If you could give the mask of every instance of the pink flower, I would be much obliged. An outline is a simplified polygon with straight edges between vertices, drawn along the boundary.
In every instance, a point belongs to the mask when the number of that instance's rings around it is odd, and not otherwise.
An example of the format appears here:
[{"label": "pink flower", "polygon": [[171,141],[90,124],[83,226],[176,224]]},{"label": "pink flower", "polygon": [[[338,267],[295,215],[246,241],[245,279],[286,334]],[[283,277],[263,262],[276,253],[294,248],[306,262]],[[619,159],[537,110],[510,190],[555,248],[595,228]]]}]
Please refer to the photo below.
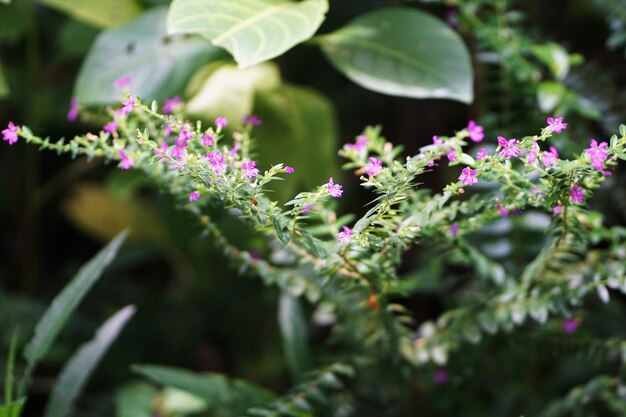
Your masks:
[{"label": "pink flower", "polygon": [[518,157],[521,151],[517,144],[517,139],[507,139],[501,136],[498,136],[498,144],[504,148],[500,152],[500,156],[507,158],[505,159],[509,159],[512,157]]},{"label": "pink flower", "polygon": [[163,111],[163,113],[167,114],[171,114],[172,113],[182,104],[182,100],[180,96],[175,96],[175,97],[167,99],[164,100]]},{"label": "pink flower", "polygon": [[114,121],[112,121],[103,126],[103,130],[111,134],[115,133],[117,130],[117,123]]},{"label": "pink flower", "polygon": [[217,129],[222,129],[226,127],[228,124],[228,120],[223,117],[217,117],[215,120],[215,125],[219,128]]},{"label": "pink flower", "polygon": [[557,149],[551,146],[549,150],[550,151],[543,152],[542,157],[542,162],[546,167],[551,166],[555,164],[559,156]]},{"label": "pink flower", "polygon": [[224,158],[220,151],[216,150],[217,151],[211,152],[206,154],[206,158],[209,160],[212,169],[215,174],[220,175],[224,174],[226,170],[226,166],[224,162]]},{"label": "pink flower", "polygon": [[459,180],[460,180],[462,184],[469,186],[470,186],[478,182],[476,175],[476,170],[467,167],[462,170],[462,174],[459,176]]},{"label": "pink flower", "polygon": [[349,242],[352,240],[353,234],[352,230],[346,226],[342,226],[343,230],[343,231],[337,234],[336,233],[338,243],[343,244],[351,243]]},{"label": "pink flower", "polygon": [[548,125],[547,129],[552,131],[556,133],[560,133],[567,128],[567,123],[563,123],[563,118],[561,117],[556,119],[548,116],[547,121]]},{"label": "pink flower", "polygon": [[285,166],[284,168],[284,172],[288,174],[290,174],[294,172],[295,171],[293,167],[289,166]]},{"label": "pink flower", "polygon": [[453,223],[450,227],[450,231],[452,236],[455,237],[457,237],[459,229],[459,227],[457,223]]},{"label": "pink flower", "polygon": [[586,192],[584,189],[580,188],[579,184],[575,183],[570,189],[569,191],[572,202],[578,203],[582,203],[584,200],[584,195]]},{"label": "pink flower", "polygon": [[248,115],[243,118],[244,125],[245,124],[247,124],[253,126],[258,126],[262,124],[262,121],[255,115]]},{"label": "pink flower", "polygon": [[127,101],[123,102],[123,107],[115,112],[116,115],[127,115],[131,113],[135,105],[136,99],[135,97],[130,97]]},{"label": "pink flower", "polygon": [[9,145],[12,145],[18,141],[18,137],[17,133],[20,127],[16,125],[11,121],[10,121],[7,128],[6,128],[2,131],[3,137],[3,141],[8,141]]},{"label": "pink flower", "polygon": [[124,151],[120,150],[118,153],[118,157],[119,156],[121,160],[120,167],[123,170],[127,170],[134,166],[134,161],[129,157],[128,157]]},{"label": "pink flower", "polygon": [[436,371],[433,377],[433,382],[437,385],[444,385],[448,383],[449,379],[449,373],[446,369],[441,369]]},{"label": "pink flower", "polygon": [[165,127],[163,134],[164,137],[169,137],[173,129],[171,125],[167,124]]},{"label": "pink flower", "polygon": [[354,144],[345,144],[343,149],[347,151],[352,150],[356,152],[359,152],[366,149],[368,140],[366,134],[362,134],[357,137],[357,138]]},{"label": "pink flower", "polygon": [[329,181],[326,185],[326,187],[332,197],[337,198],[341,197],[343,192],[342,187],[341,185],[337,184],[334,183],[333,177],[329,177]]},{"label": "pink flower", "polygon": [[451,162],[456,162],[457,160],[456,152],[452,150],[451,150],[447,152],[446,155],[450,163]]},{"label": "pink flower", "polygon": [[256,164],[255,161],[251,161],[247,162],[244,162],[242,165],[243,174],[245,178],[251,179],[257,176],[259,172],[260,171],[256,168]]},{"label": "pink flower", "polygon": [[239,150],[241,146],[241,145],[238,141],[233,148],[229,151],[232,154],[236,154]]},{"label": "pink flower", "polygon": [[79,102],[77,97],[72,97],[70,101],[70,105],[69,110],[67,114],[67,120],[73,122],[78,118],[79,108]]},{"label": "pink flower", "polygon": [[474,120],[470,120],[467,127],[470,139],[475,142],[481,142],[484,138],[484,129],[481,125],[476,124]]},{"label": "pink flower", "polygon": [[312,204],[308,204],[304,206],[303,206],[301,210],[301,214],[305,215],[309,214],[312,209],[313,209],[313,205]]},{"label": "pink flower", "polygon": [[118,79],[113,82],[113,87],[116,89],[121,89],[129,86],[133,78],[129,75],[125,75]]},{"label": "pink flower", "polygon": [[570,334],[575,332],[579,326],[581,322],[581,318],[567,318],[562,321],[562,328],[565,333]]},{"label": "pink flower", "polygon": [[436,146],[440,146],[444,144],[444,141],[440,139],[439,138],[437,135],[433,135],[433,144]]},{"label": "pink flower", "polygon": [[591,165],[597,170],[602,170],[604,166],[604,161],[610,153],[606,150],[609,145],[605,142],[598,144],[595,139],[591,139],[590,143],[590,147],[586,149],[586,154],[590,157],[591,161]]},{"label": "pink flower", "polygon": [[205,146],[212,146],[214,143],[214,138],[212,135],[208,134],[204,134],[202,137],[202,145]]},{"label": "pink flower", "polygon": [[373,177],[377,175],[381,172],[382,168],[382,161],[379,160],[373,157],[370,157],[369,160],[370,162],[365,165],[364,168],[367,174]]},{"label": "pink flower", "polygon": [[167,143],[162,143],[160,147],[159,148],[154,150],[154,155],[164,157],[168,156],[168,153],[169,147]]},{"label": "pink flower", "polygon": [[539,154],[540,148],[536,141],[533,144],[532,148],[527,155],[527,159],[528,163],[532,164],[536,163],[538,152]]},{"label": "pink flower", "polygon": [[197,191],[193,191],[189,196],[189,202],[191,203],[199,200],[200,196],[200,193]]},{"label": "pink flower", "polygon": [[498,204],[497,208],[498,208],[499,213],[502,217],[506,217],[505,218],[509,216],[509,211],[502,206],[503,205]]},{"label": "pink flower", "polygon": [[484,148],[482,148],[476,155],[476,159],[479,161],[484,159],[489,155],[486,149]]}]

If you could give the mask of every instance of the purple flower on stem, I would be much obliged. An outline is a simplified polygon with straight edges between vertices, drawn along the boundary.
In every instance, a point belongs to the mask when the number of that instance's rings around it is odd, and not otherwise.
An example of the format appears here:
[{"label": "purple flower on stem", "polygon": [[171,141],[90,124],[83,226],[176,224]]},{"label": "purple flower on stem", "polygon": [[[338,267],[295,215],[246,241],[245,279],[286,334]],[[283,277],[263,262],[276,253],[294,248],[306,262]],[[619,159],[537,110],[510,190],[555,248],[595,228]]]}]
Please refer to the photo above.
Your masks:
[{"label": "purple flower on stem", "polygon": [[581,318],[575,317],[577,318],[567,318],[562,321],[562,329],[565,333],[570,334],[575,332],[579,326],[581,322]]},{"label": "purple flower on stem", "polygon": [[123,102],[123,107],[115,112],[116,115],[127,115],[131,113],[134,107],[136,102],[136,98],[134,97],[130,97],[127,101]]},{"label": "purple flower on stem", "polygon": [[123,170],[127,170],[134,166],[134,161],[129,157],[128,157],[124,151],[120,150],[118,153],[118,157],[119,156],[121,160],[120,167]]},{"label": "purple flower on stem", "polygon": [[364,168],[367,174],[373,177],[377,175],[381,172],[382,168],[382,161],[381,161],[374,157],[370,157],[369,160],[370,162],[365,165]]},{"label": "purple flower on stem", "polygon": [[17,132],[20,128],[17,124],[16,126],[11,120],[8,125],[8,127],[3,130],[2,131],[3,137],[3,141],[8,141],[9,145],[12,145],[18,141],[18,137]]},{"label": "purple flower on stem", "polygon": [[220,175],[224,174],[226,170],[226,166],[224,162],[224,158],[220,151],[216,150],[217,151],[211,152],[206,154],[206,158],[209,160],[212,169],[215,174]]},{"label": "purple flower on stem", "polygon": [[255,115],[248,115],[243,118],[244,125],[245,124],[247,124],[253,126],[258,126],[262,124],[262,121]]},{"label": "purple flower on stem", "polygon": [[164,100],[163,111],[163,113],[167,114],[171,114],[172,113],[182,104],[182,100],[180,96],[175,96],[175,97],[167,99]]},{"label": "purple flower on stem", "polygon": [[443,369],[438,369],[434,374],[433,378],[433,382],[437,385],[444,385],[448,383],[449,379],[449,373],[447,370]]},{"label": "purple flower on stem", "polygon": [[582,203],[584,200],[584,195],[586,192],[584,189],[580,188],[579,184],[575,183],[570,189],[569,191],[572,202],[578,203]]},{"label": "purple flower on stem", "polygon": [[484,138],[484,128],[480,125],[476,124],[474,120],[470,120],[467,127],[470,139],[475,142],[481,142]]},{"label": "purple flower on stem", "polygon": [[200,196],[200,193],[197,191],[193,191],[189,196],[189,202],[191,203],[199,200]]},{"label": "purple flower on stem", "polygon": [[289,166],[285,166],[284,168],[284,172],[288,174],[290,174],[294,172],[295,171],[293,167]]},{"label": "purple flower on stem", "polygon": [[546,167],[551,166],[555,164],[559,156],[557,149],[552,146],[551,146],[549,150],[542,153],[542,162]]},{"label": "purple flower on stem", "polygon": [[121,89],[129,86],[133,78],[129,75],[125,75],[118,79],[113,82],[113,87],[116,89]]},{"label": "purple flower on stem", "polygon": [[334,183],[333,177],[329,177],[329,181],[326,185],[326,187],[332,197],[337,198],[341,197],[343,192],[342,187],[341,185],[337,184]]},{"label": "purple flower on stem", "polygon": [[226,118],[222,117],[217,117],[215,120],[215,124],[217,127],[220,130],[224,128],[228,125],[228,122]]},{"label": "purple flower on stem", "polygon": [[241,145],[238,141],[233,148],[229,151],[232,154],[236,154],[239,150],[241,146]]},{"label": "purple flower on stem", "polygon": [[590,158],[592,167],[597,170],[602,170],[604,166],[604,161],[610,153],[606,150],[609,145],[605,142],[601,142],[599,146],[595,139],[591,139],[590,143],[590,147],[586,149],[586,153]]},{"label": "purple flower on stem", "polygon": [[245,178],[251,179],[257,176],[259,172],[260,171],[256,168],[256,164],[255,161],[251,161],[247,162],[244,162],[242,165],[243,174]]},{"label": "purple flower on stem", "polygon": [[450,163],[451,162],[456,162],[457,160],[457,156],[455,151],[451,150],[447,152],[446,155]]},{"label": "purple flower on stem", "polygon": [[533,144],[532,149],[528,152],[527,157],[527,159],[528,163],[533,164],[537,161],[537,156],[540,150],[540,148],[536,141]]},{"label": "purple flower on stem", "polygon": [[115,133],[117,130],[117,123],[114,121],[112,121],[103,126],[103,130],[111,134]]},{"label": "purple flower on stem", "polygon": [[433,135],[433,143],[435,146],[439,146],[444,145],[444,141],[440,139],[439,138],[437,135]]},{"label": "purple flower on stem", "polygon": [[518,157],[521,151],[521,149],[517,145],[517,139],[507,139],[499,135],[497,139],[499,144],[499,145],[503,147],[499,154],[509,160],[511,157]]},{"label": "purple flower on stem", "polygon": [[312,209],[313,209],[313,205],[311,204],[307,204],[301,208],[301,214],[305,215],[309,214]]},{"label": "purple flower on stem", "polygon": [[561,213],[563,208],[564,207],[560,204],[557,204],[553,209],[553,215],[555,216]]},{"label": "purple flower on stem", "polygon": [[453,237],[457,237],[458,235],[459,227],[457,223],[453,223],[450,227],[450,232]]},{"label": "purple flower on stem", "polygon": [[67,114],[67,120],[73,122],[78,118],[79,108],[79,102],[77,97],[72,97],[70,101],[70,105],[69,110]]},{"label": "purple flower on stem", "polygon": [[486,149],[484,148],[482,148],[478,153],[477,151],[476,158],[479,162],[480,161],[484,159],[489,155]]},{"label": "purple flower on stem", "polygon": [[173,129],[171,125],[167,124],[165,127],[163,134],[164,137],[169,137]]},{"label": "purple flower on stem", "polygon": [[359,135],[354,143],[345,144],[344,146],[344,150],[349,151],[347,150],[352,150],[356,152],[359,152],[366,149],[368,140],[366,135],[364,134],[360,134],[362,135]]},{"label": "purple flower on stem", "polygon": [[498,204],[497,209],[498,207],[499,215],[500,213],[501,217],[505,217],[505,218],[509,216],[509,211],[502,206],[503,205]]},{"label": "purple flower on stem", "polygon": [[201,139],[203,147],[204,146],[211,146],[215,143],[214,138],[212,135],[208,134],[204,134]]},{"label": "purple flower on stem", "polygon": [[562,117],[558,118],[547,117],[547,122],[548,124],[547,129],[556,133],[560,133],[567,128],[568,124],[567,123],[563,123],[563,119]]},{"label": "purple flower on stem", "polygon": [[168,153],[169,147],[167,143],[162,143],[160,147],[159,148],[154,150],[154,155],[163,157],[164,158],[168,156]]},{"label": "purple flower on stem", "polygon": [[460,180],[462,184],[469,186],[470,186],[478,182],[478,180],[476,176],[476,170],[467,167],[462,170],[462,174],[459,176],[459,180]]},{"label": "purple flower on stem", "polygon": [[352,230],[346,226],[342,226],[343,230],[342,232],[336,234],[338,243],[342,244],[346,244],[348,243],[352,240],[353,234]]}]

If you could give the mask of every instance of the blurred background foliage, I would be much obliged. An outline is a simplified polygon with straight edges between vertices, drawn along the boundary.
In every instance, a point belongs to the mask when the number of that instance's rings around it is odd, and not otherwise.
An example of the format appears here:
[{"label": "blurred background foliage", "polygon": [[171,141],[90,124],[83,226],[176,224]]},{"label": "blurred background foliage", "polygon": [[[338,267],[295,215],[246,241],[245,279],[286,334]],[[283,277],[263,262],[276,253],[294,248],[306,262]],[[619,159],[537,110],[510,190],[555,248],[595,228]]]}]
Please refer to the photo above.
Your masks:
[{"label": "blurred background foliage", "polygon": [[[221,372],[258,383],[282,394],[294,382],[282,347],[277,307],[282,295],[252,277],[241,277],[210,240],[198,233],[193,219],[136,173],[113,170],[97,161],[73,160],[21,146],[0,149],[0,358],[6,357],[12,330],[18,322],[21,334],[28,334],[48,302],[86,259],[120,230],[131,227],[130,240],[64,332],[35,379],[26,416],[39,416],[58,370],[79,341],[89,338],[98,324],[124,304],[135,304],[138,311],[99,369],[82,398],[77,416],[112,416],[114,409],[132,408],[117,416],[143,416],[131,405],[153,401],[158,390],[131,373],[131,363],[156,363],[200,371]],[[296,167],[297,175],[277,187],[276,199],[285,201],[299,191],[324,182],[330,175],[340,176],[336,150],[359,134],[366,124],[383,124],[385,136],[412,154],[435,134],[447,134],[464,127],[470,117],[480,121],[492,143],[496,135],[511,137],[537,131],[547,115],[564,114],[571,126],[557,145],[569,156],[587,145],[589,137],[606,138],[626,117],[626,62],[624,55],[626,4],[618,0],[525,1],[501,0],[443,1],[357,0],[333,1],[320,33],[333,31],[360,14],[385,6],[411,6],[445,19],[458,19],[459,29],[472,54],[475,74],[475,101],[470,105],[448,100],[391,97],[369,91],[346,79],[327,62],[319,49],[304,45],[293,49],[272,62],[239,71],[222,51],[191,39],[161,44],[156,23],[147,19],[142,54],[156,58],[177,54],[185,58],[175,77],[162,82],[160,69],[139,60],[133,63],[151,85],[147,94],[159,100],[178,94],[188,101],[190,117],[211,119],[217,111],[235,121],[254,111],[266,123],[257,129],[260,165],[283,161]],[[362,378],[356,391],[363,409],[340,408],[351,401],[339,398],[331,415],[517,416],[534,415],[552,399],[599,372],[615,370],[617,360],[606,361],[601,348],[594,348],[593,338],[623,332],[624,299],[615,303],[591,305],[576,336],[555,337],[553,323],[523,342],[510,335],[494,337],[451,358],[448,382],[433,386],[434,368],[424,368],[422,380],[405,380],[390,372],[387,380]],[[97,114],[69,123],[66,118],[70,99],[81,85],[84,103],[107,103],[101,96],[122,73],[94,73],[90,79],[78,76],[81,66],[105,67],[89,53],[100,33],[114,31],[151,8],[157,19],[162,0],[15,0],[0,7],[0,126],[11,120],[28,125],[40,136],[69,137],[102,126]],[[447,295],[468,273],[467,265],[433,245],[407,253],[404,284],[419,286],[418,296],[397,299],[410,309],[417,322],[436,317],[451,305]],[[521,216],[497,222],[481,236],[480,247],[493,258],[522,265],[536,250],[542,235],[536,225],[547,219]],[[619,170],[593,203],[606,214],[608,224],[625,224],[626,208],[624,173]],[[246,226],[217,209],[210,214],[233,243],[263,257],[269,253],[264,241]],[[319,310],[309,334],[311,357],[324,357],[329,330]],[[203,409],[178,391],[169,389],[157,393],[165,408],[186,414]],[[363,213],[368,196],[347,172],[342,179],[350,196],[340,211]],[[423,177],[429,187],[440,189],[453,176],[443,168]],[[443,269],[459,273],[441,280]],[[609,415],[601,404],[594,415]],[[480,369],[466,367],[466,363],[484,363]],[[313,310],[306,304],[303,314],[309,318]],[[101,47],[116,48],[115,39]]]}]

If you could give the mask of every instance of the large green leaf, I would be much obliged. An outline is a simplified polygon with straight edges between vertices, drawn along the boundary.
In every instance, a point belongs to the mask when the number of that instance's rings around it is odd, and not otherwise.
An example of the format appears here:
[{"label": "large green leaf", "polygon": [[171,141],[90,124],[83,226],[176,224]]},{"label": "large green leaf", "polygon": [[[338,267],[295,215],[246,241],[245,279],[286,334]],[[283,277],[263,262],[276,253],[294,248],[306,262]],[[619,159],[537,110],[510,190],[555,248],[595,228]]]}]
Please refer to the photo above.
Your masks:
[{"label": "large green leaf", "polygon": [[105,322],[98,330],[95,337],[79,349],[76,353],[65,365],[53,389],[45,411],[44,417],[64,417],[71,413],[76,399],[79,395],[88,379],[107,351],[127,322],[133,315],[135,311],[134,306],[126,306]]},{"label": "large green leaf", "polygon": [[282,54],[297,44],[309,39],[317,30],[323,21],[328,8],[328,0],[304,0],[300,1],[284,0],[174,0],[170,8],[168,19],[168,32],[172,34],[181,33],[193,33],[203,35],[215,45],[224,48],[230,52],[241,67],[247,67],[273,58]]},{"label": "large green leaf", "polygon": [[181,93],[193,72],[206,63],[225,56],[223,51],[208,44],[201,39],[187,36],[167,36],[165,25],[167,8],[161,7],[150,10],[122,27],[108,30],[100,34],[82,65],[75,87],[75,95],[83,104],[107,104],[117,101],[119,92],[114,89],[112,85],[115,80],[127,75],[131,76],[132,80],[130,87],[133,94],[146,99],[163,99]]},{"label": "large green leaf", "polygon": [[272,392],[243,380],[231,379],[219,374],[199,374],[181,369],[155,365],[135,365],[132,370],[164,386],[180,389],[206,401],[210,407],[223,408],[235,414],[244,411],[251,406],[262,403],[272,401],[277,397]]},{"label": "large green leaf", "polygon": [[378,10],[356,18],[344,27],[330,34],[318,38],[327,57],[334,66],[354,82],[368,89],[390,95],[418,98],[448,98],[468,103],[473,100],[472,69],[468,51],[459,35],[443,22],[419,10],[408,8],[395,7]]},{"label": "large green leaf", "polygon": [[76,19],[101,28],[108,28],[118,26],[129,21],[136,16],[141,13],[142,9],[138,0],[123,0],[125,1],[113,0],[40,0],[41,3],[67,13]]},{"label": "large green leaf", "polygon": [[279,301],[278,316],[278,320],[281,330],[283,349],[288,366],[294,379],[298,379],[306,371],[310,369],[311,365],[311,361],[308,343],[308,325],[305,319],[301,304],[299,298],[295,297],[286,291],[282,291]]},{"label": "large green leaf", "polygon": [[113,260],[126,237],[127,233],[123,232],[116,237],[91,260],[83,266],[72,280],[53,301],[36,325],[34,336],[26,347],[24,353],[27,363],[27,370],[22,382],[22,394],[36,363],[45,356],[56,337],[71,315],[76,309],[83,298],[100,277],[103,271]]}]

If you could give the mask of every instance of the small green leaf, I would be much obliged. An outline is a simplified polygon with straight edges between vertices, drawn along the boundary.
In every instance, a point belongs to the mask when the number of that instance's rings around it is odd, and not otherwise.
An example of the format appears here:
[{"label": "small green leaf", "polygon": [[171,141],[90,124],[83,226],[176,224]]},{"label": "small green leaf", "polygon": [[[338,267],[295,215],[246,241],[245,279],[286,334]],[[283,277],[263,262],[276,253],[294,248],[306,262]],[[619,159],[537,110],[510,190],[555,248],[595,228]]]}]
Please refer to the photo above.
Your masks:
[{"label": "small green leaf", "polygon": [[141,13],[142,9],[137,0],[123,0],[125,1],[113,0],[39,0],[41,3],[66,13],[78,20],[85,22],[100,28],[108,28],[118,26],[129,21]]},{"label": "small green leaf", "polygon": [[182,92],[190,77],[199,68],[212,60],[224,58],[224,53],[219,49],[211,46],[197,37],[167,36],[165,30],[166,8],[160,7],[144,13],[124,26],[106,31],[99,35],[82,65],[75,87],[74,95],[84,104],[91,105],[109,104],[117,101],[119,93],[111,86],[115,80],[127,75],[131,76],[132,80],[130,87],[132,93],[147,101],[154,99],[162,99],[173,96]]},{"label": "small green leaf", "polygon": [[286,291],[282,291],[279,301],[278,316],[278,320],[281,330],[283,350],[287,363],[294,380],[298,380],[301,375],[311,367],[311,361],[308,343],[308,326],[299,298],[295,297]]},{"label": "small green leaf", "polygon": [[126,306],[105,322],[98,330],[95,337],[80,348],[64,366],[52,391],[43,417],[64,417],[70,414],[78,397],[88,379],[107,351],[127,322],[134,314],[135,310],[134,306]]},{"label": "small green leaf", "polygon": [[286,232],[282,223],[279,218],[274,217],[272,221],[274,227],[278,238],[285,247],[289,242],[290,240],[290,235]]},{"label": "small green leaf", "polygon": [[211,41],[214,45],[228,50],[242,69],[279,56],[297,44],[309,39],[317,30],[323,21],[328,8],[328,0],[305,0],[301,1],[283,0],[240,0],[236,1],[226,0],[174,0],[170,8],[167,22],[168,34],[199,34]]},{"label": "small green leaf", "polygon": [[366,88],[385,94],[418,98],[447,98],[469,103],[473,101],[472,70],[469,53],[460,36],[442,21],[416,9],[395,7],[382,9],[358,17],[342,28],[318,39],[326,56],[335,67],[354,82]]},{"label": "small green leaf", "polygon": [[27,398],[21,398],[11,403],[0,406],[0,417],[19,417],[24,406]]},{"label": "small green leaf", "polygon": [[3,98],[8,96],[10,92],[8,83],[2,66],[0,63],[0,98]]},{"label": "small green leaf", "polygon": [[145,382],[132,382],[122,386],[117,392],[115,397],[116,411],[116,417],[153,417],[153,405],[155,398],[159,391],[151,385]]}]

